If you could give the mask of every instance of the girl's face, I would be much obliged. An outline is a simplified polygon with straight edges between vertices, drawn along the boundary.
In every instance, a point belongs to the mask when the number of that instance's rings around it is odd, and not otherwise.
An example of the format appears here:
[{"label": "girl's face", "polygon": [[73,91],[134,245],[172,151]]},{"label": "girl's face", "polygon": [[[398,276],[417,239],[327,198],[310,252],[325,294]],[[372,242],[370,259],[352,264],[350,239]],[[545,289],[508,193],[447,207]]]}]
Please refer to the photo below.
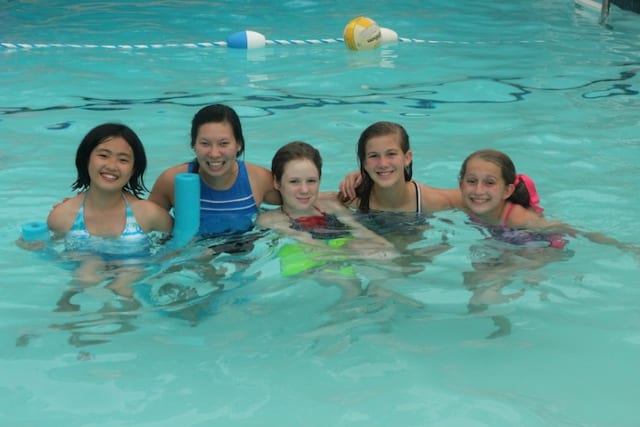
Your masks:
[{"label": "girl's face", "polygon": [[315,164],[310,159],[295,159],[286,163],[284,169],[280,182],[274,179],[274,187],[279,190],[282,198],[282,206],[290,215],[299,216],[315,213],[314,205],[318,196],[320,184],[319,172]]},{"label": "girl's face", "polygon": [[237,155],[242,147],[235,139],[231,125],[226,122],[210,122],[204,124],[199,127],[197,136],[194,145],[194,149],[200,169],[203,173],[212,177],[219,177],[234,173]]},{"label": "girl's face", "polygon": [[398,136],[393,134],[379,136],[373,137],[367,141],[363,166],[375,184],[382,187],[390,187],[399,182],[404,183],[404,168],[410,164],[412,159],[412,153],[409,149],[406,153],[403,153]]},{"label": "girl's face", "polygon": [[500,167],[494,163],[478,158],[473,158],[467,162],[466,171],[459,184],[465,207],[475,215],[489,222],[500,221],[503,209],[506,203],[506,199],[510,197],[516,187],[512,184],[507,185],[503,179]]},{"label": "girl's face", "polygon": [[95,147],[92,151],[89,158],[88,170],[91,183],[91,187],[97,187],[105,190],[122,191],[123,187],[127,184],[133,175],[134,161],[134,156],[132,148],[124,138],[120,137],[110,137]]}]

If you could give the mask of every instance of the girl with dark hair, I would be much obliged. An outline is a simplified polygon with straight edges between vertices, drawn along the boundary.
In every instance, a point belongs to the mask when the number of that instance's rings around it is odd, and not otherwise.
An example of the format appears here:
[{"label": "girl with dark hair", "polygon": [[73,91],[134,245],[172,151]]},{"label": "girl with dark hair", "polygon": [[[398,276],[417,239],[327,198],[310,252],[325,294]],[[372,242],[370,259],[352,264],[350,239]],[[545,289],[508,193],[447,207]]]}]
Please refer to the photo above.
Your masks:
[{"label": "girl with dark hair", "polygon": [[350,174],[341,184],[340,191],[344,200],[349,200],[346,204],[363,212],[374,211],[414,212],[432,212],[461,207],[460,192],[456,189],[442,189],[428,186],[412,179],[412,153],[407,132],[401,125],[393,122],[380,121],[372,124],[363,131],[358,141],[357,152],[360,168],[361,181],[352,191],[354,174]]},{"label": "girl with dark hair", "polygon": [[[164,209],[149,201],[140,199],[140,195],[146,190],[143,179],[146,166],[146,157],[143,145],[137,135],[129,128],[123,124],[106,123],[93,128],[83,139],[77,150],[76,157],[77,178],[71,188],[80,191],[76,196],[69,198],[54,206],[47,219],[48,228],[57,235],[64,237],[65,249],[69,252],[82,254],[83,265],[78,271],[78,280],[84,284],[97,283],[102,279],[96,276],[98,269],[93,267],[102,262],[125,261],[130,264],[132,258],[142,258],[150,255],[151,245],[148,234],[153,231],[172,232],[173,220]],[[115,279],[110,287],[121,295],[130,296],[131,289]]]},{"label": "girl with dark hair", "polygon": [[175,206],[175,176],[181,173],[194,173],[200,176],[200,224],[199,235],[207,237],[226,236],[237,235],[252,229],[263,201],[272,204],[280,204],[279,194],[273,187],[270,170],[239,159],[245,151],[245,142],[239,117],[231,107],[220,104],[205,106],[196,113],[192,120],[190,145],[195,153],[195,159],[172,167],[166,170],[159,176],[152,189],[149,199],[168,211]]}]

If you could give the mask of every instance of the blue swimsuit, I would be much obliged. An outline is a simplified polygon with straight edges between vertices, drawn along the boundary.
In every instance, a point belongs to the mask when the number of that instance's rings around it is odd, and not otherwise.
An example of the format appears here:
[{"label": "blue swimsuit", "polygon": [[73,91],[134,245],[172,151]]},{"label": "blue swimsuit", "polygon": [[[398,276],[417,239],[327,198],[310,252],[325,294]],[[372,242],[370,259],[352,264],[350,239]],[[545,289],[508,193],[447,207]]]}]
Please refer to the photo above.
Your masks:
[{"label": "blue swimsuit", "polygon": [[70,251],[91,253],[112,259],[121,259],[135,257],[147,257],[150,253],[151,243],[148,235],[141,229],[136,220],[132,210],[124,195],[123,196],[126,207],[126,221],[124,229],[121,235],[117,238],[110,238],[91,235],[87,230],[84,220],[84,206],[86,199],[86,194],[75,220],[71,228],[64,238],[66,251]]},{"label": "blue swimsuit", "polygon": [[[229,235],[242,233],[251,230],[254,225],[258,212],[250,185],[247,169],[244,162],[238,160],[238,176],[232,187],[226,190],[216,190],[210,187],[200,178],[201,183],[200,198],[200,225],[199,234],[208,237]],[[188,167],[189,173],[195,173],[197,169],[197,161],[193,160]]]}]

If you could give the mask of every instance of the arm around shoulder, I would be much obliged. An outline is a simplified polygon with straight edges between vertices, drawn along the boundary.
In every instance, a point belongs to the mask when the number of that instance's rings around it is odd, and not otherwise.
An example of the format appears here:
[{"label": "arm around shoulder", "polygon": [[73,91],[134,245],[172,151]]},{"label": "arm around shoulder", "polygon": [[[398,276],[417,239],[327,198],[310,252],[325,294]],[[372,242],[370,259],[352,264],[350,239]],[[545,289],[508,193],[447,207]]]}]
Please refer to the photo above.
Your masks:
[{"label": "arm around shoulder", "polygon": [[265,168],[251,163],[245,162],[256,204],[259,208],[262,202],[273,205],[279,205],[282,203],[280,193],[274,188],[272,172]]},{"label": "arm around shoulder", "polygon": [[171,209],[174,205],[175,178],[178,173],[186,173],[187,171],[186,165],[180,165],[168,169],[161,173],[155,182],[149,195],[148,200],[163,208],[167,211]]},{"label": "arm around shoulder", "polygon": [[426,212],[433,212],[452,209],[459,209],[463,208],[462,196],[459,189],[455,188],[449,189],[445,189],[427,186],[427,185],[420,183],[422,206],[422,210]]}]

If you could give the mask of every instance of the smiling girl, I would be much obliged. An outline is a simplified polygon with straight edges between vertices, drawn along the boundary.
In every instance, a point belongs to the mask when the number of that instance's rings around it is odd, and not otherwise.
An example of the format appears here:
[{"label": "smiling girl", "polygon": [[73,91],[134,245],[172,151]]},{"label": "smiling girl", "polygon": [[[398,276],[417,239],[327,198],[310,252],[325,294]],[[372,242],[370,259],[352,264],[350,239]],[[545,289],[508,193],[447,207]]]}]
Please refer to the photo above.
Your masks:
[{"label": "smiling girl", "polygon": [[147,233],[153,231],[170,232],[173,224],[172,218],[163,210],[153,203],[139,198],[146,189],[143,180],[143,176],[146,166],[146,157],[142,143],[136,134],[125,125],[108,123],[97,126],[86,135],[77,149],[76,158],[77,178],[71,188],[80,191],[77,195],[65,200],[53,208],[48,217],[47,222],[49,229],[56,234],[64,236],[67,249],[86,249],[90,247],[101,253],[120,254],[144,252],[148,246]]},{"label": "smiling girl", "polygon": [[357,258],[371,256],[378,258],[392,257],[393,245],[355,220],[351,211],[343,206],[333,197],[322,196],[320,191],[322,160],[318,150],[306,142],[296,141],[282,146],[274,156],[272,162],[273,186],[281,193],[282,208],[262,213],[259,218],[259,224],[265,228],[270,228],[310,245],[324,247],[362,249],[349,255]]},{"label": "smiling girl", "polygon": [[410,147],[409,136],[402,125],[391,122],[381,121],[372,124],[362,132],[357,145],[357,151],[362,181],[353,192],[351,174],[342,182],[340,191],[345,199],[349,199],[348,205],[364,212],[374,211],[414,212],[416,213],[431,212],[461,207],[460,194],[457,189],[444,189],[428,186],[412,179],[413,154]]},{"label": "smiling girl", "polygon": [[[144,148],[138,136],[126,125],[107,123],[95,127],[84,138],[77,149],[76,158],[77,178],[71,188],[80,191],[76,196],[69,198],[54,206],[47,219],[48,228],[56,235],[64,238],[66,252],[79,255],[82,262],[75,278],[84,286],[97,283],[104,278],[104,265],[132,265],[150,255],[151,243],[148,234],[153,231],[172,232],[173,220],[167,212],[152,202],[140,199],[140,195],[146,190],[143,177],[147,162]],[[108,286],[122,296],[131,296],[132,292],[129,286],[136,274],[114,274],[114,281]]]},{"label": "smiling girl", "polygon": [[245,142],[239,117],[233,109],[225,105],[217,104],[204,107],[196,113],[192,120],[190,145],[195,153],[195,160],[169,168],[160,175],[153,186],[149,199],[167,210],[175,206],[175,176],[181,173],[197,173],[200,178],[200,235],[207,237],[236,235],[252,229],[262,201],[276,205],[280,203],[279,193],[273,188],[270,170],[239,159],[245,151]]}]

